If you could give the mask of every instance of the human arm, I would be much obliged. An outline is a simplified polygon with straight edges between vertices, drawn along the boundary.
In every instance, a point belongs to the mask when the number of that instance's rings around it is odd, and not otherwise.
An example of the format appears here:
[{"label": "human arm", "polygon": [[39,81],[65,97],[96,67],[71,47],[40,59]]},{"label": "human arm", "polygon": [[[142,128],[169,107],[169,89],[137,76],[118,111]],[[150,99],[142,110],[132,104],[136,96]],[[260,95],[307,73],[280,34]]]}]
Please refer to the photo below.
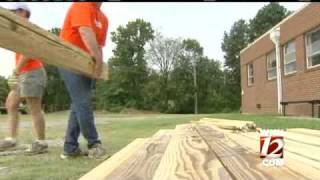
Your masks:
[{"label": "human arm", "polygon": [[95,65],[94,76],[98,78],[101,76],[103,68],[103,62],[102,49],[99,45],[97,41],[96,36],[94,32],[91,27],[85,26],[80,26],[78,29],[82,40],[87,48],[91,56],[93,56],[95,59]]}]

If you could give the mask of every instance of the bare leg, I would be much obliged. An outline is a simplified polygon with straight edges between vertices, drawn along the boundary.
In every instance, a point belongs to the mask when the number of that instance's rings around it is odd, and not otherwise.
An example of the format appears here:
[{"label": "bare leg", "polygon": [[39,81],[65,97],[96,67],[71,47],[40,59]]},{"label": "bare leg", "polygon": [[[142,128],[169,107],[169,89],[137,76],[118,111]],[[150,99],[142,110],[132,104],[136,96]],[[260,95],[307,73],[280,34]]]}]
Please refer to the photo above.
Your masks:
[{"label": "bare leg", "polygon": [[38,140],[45,140],[45,122],[44,117],[42,112],[41,99],[42,98],[26,98],[27,104],[28,107],[32,118],[33,126],[35,133],[36,136]]},{"label": "bare leg", "polygon": [[9,137],[16,139],[18,134],[19,118],[18,107],[20,100],[19,94],[18,94],[17,90],[11,90],[9,94],[8,95],[6,102],[6,107],[8,112],[9,118]]}]

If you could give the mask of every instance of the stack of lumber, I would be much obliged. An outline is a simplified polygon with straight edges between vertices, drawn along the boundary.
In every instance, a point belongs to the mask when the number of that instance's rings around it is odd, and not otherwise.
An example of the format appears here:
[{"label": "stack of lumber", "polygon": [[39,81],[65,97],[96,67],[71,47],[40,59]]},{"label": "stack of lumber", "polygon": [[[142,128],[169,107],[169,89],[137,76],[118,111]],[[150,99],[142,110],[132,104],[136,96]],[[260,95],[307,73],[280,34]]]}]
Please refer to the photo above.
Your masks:
[{"label": "stack of lumber", "polygon": [[200,119],[200,122],[204,122],[209,123],[218,127],[222,129],[232,130],[233,132],[236,131],[248,132],[249,131],[256,131],[256,125],[254,122],[250,121],[229,120],[224,119],[206,118],[202,118],[204,119]]},{"label": "stack of lumber", "polygon": [[[90,77],[94,77],[93,75],[95,63],[93,58],[90,55],[79,48],[67,42],[63,41],[57,36],[43,29],[21,17],[20,17],[9,11],[5,9],[0,7],[0,47],[16,52],[20,53],[28,57],[39,59],[45,63],[60,67],[71,70],[81,73]],[[106,64],[104,64],[104,69],[101,79],[108,79],[108,70]]]},{"label": "stack of lumber", "polygon": [[277,180],[275,179],[288,180],[319,179],[320,175],[320,131],[301,129],[291,129],[285,132],[285,142],[284,157],[285,165],[280,167],[267,167],[262,165],[262,161],[259,156],[259,133],[253,130],[249,132],[245,131],[238,131],[235,133],[234,129],[240,129],[246,126],[254,130],[252,122],[238,121],[218,119],[202,119],[199,121],[194,121],[189,124],[185,124],[177,125],[175,130],[159,130],[152,138],[137,139],[107,160],[80,178],[80,180],[185,180]]}]

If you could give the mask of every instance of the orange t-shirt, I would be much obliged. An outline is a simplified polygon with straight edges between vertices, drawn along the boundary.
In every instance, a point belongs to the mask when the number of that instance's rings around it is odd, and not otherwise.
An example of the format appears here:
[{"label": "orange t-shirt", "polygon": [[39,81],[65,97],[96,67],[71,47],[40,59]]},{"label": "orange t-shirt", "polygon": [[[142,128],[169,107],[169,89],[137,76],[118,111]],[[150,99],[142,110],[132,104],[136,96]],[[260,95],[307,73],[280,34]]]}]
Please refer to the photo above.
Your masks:
[{"label": "orange t-shirt", "polygon": [[[43,63],[41,61],[34,59],[29,59],[25,65],[21,68],[19,72],[22,73],[24,73],[32,71],[43,67]],[[20,60],[21,54],[16,53],[16,58],[15,56],[16,64],[16,65],[18,64]]]},{"label": "orange t-shirt", "polygon": [[108,27],[108,19],[101,10],[97,7],[96,2],[74,2],[69,9],[66,16],[60,35],[61,38],[79,47],[87,52],[89,52],[82,40],[80,34],[78,30],[79,27],[84,26],[91,27],[95,33],[97,41],[100,46],[104,46],[105,44]]}]

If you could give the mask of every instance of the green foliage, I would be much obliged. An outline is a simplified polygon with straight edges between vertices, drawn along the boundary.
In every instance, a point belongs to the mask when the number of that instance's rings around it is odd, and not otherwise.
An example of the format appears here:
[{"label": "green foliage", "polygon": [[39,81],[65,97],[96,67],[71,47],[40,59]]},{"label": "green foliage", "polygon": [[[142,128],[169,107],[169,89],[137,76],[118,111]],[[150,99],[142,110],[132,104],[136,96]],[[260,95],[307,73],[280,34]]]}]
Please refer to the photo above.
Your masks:
[{"label": "green foliage", "polygon": [[170,86],[175,88],[174,89],[174,94],[173,92],[171,98],[173,101],[172,105],[173,104],[170,108],[170,112],[183,113],[192,113],[194,110],[194,90],[193,79],[192,72],[193,74],[191,59],[186,57],[182,56],[181,56],[175,64],[174,68],[172,72],[172,77],[170,82]]},{"label": "green foliage", "polygon": [[254,18],[249,21],[248,23],[241,19],[235,22],[228,33],[225,31],[223,41],[221,47],[224,54],[225,61],[224,66],[225,67],[224,74],[224,88],[225,90],[223,94],[224,100],[224,106],[229,108],[225,110],[239,110],[241,102],[241,98],[240,59],[240,51],[245,48],[248,44],[263,34],[274,26],[291,13],[285,8],[277,3],[272,2],[260,9]]},{"label": "green foliage", "polygon": [[[182,54],[176,63],[172,72],[172,76],[170,84],[171,94],[171,102],[169,112],[180,113],[189,113],[194,112],[194,105],[195,101],[194,96],[195,91],[197,91],[198,101],[198,108],[200,113],[217,112],[223,108],[222,104],[224,100],[221,98],[221,94],[223,91],[221,84],[223,79],[223,73],[220,66],[219,62],[208,58],[203,56],[203,49],[198,41],[193,39],[187,39],[182,42],[183,52]],[[196,78],[197,85],[195,88],[194,79],[194,71],[193,66],[195,62],[196,70]]]},{"label": "green foliage", "polygon": [[[149,93],[149,98],[154,99],[158,99],[156,106],[160,108],[161,111],[168,111],[169,105],[169,100],[171,91],[170,82],[169,84],[170,78],[170,74],[173,69],[175,64],[182,52],[182,42],[178,39],[167,38],[163,37],[160,33],[157,33],[153,41],[149,44],[150,46],[147,52],[147,58],[149,63],[151,67],[157,70],[151,73],[151,80],[148,81],[149,84],[146,85],[147,89],[154,87],[153,93]],[[159,87],[155,87],[156,84]],[[144,92],[147,93],[149,92]]]},{"label": "green foliage", "polygon": [[250,42],[254,41],[257,38],[266,32],[283,19],[291,13],[286,9],[286,8],[282,6],[277,2],[272,2],[260,9],[254,18],[250,20],[250,24],[249,39]]},{"label": "green foliage", "polygon": [[248,25],[245,21],[241,19],[241,20],[235,22],[231,28],[230,32],[228,33],[225,32],[224,35],[223,42],[221,47],[224,54],[225,61],[224,65],[225,69],[224,76],[224,89],[226,90],[223,95],[225,100],[224,106],[233,109],[239,109],[240,105],[240,93],[241,89],[240,78],[240,51],[247,46],[248,42]]},{"label": "green foliage", "polygon": [[116,32],[111,33],[112,38],[111,38],[114,43],[116,43],[116,47],[113,51],[114,55],[109,61],[109,65],[111,73],[111,78],[110,82],[111,86],[108,91],[110,100],[111,102],[114,98],[115,102],[110,103],[128,107],[143,108],[143,89],[148,77],[147,67],[147,63],[144,57],[145,55],[145,51],[144,47],[146,43],[153,39],[153,30],[150,23],[145,21],[141,19],[137,19],[134,21],[129,22],[125,27],[121,26],[118,27]]},{"label": "green foliage", "polygon": [[[50,65],[46,64],[45,67],[47,74],[48,79],[47,84],[46,92],[43,99],[43,103],[45,104],[45,111],[48,112],[52,112],[61,110],[65,110],[69,109],[70,100],[63,81],[59,75],[57,67]],[[58,36],[59,36],[61,29],[59,28],[54,28],[48,31],[51,32]]]},{"label": "green foliage", "polygon": [[6,98],[9,92],[9,88],[7,83],[7,79],[3,78],[5,77],[0,76],[0,106],[4,106]]}]

